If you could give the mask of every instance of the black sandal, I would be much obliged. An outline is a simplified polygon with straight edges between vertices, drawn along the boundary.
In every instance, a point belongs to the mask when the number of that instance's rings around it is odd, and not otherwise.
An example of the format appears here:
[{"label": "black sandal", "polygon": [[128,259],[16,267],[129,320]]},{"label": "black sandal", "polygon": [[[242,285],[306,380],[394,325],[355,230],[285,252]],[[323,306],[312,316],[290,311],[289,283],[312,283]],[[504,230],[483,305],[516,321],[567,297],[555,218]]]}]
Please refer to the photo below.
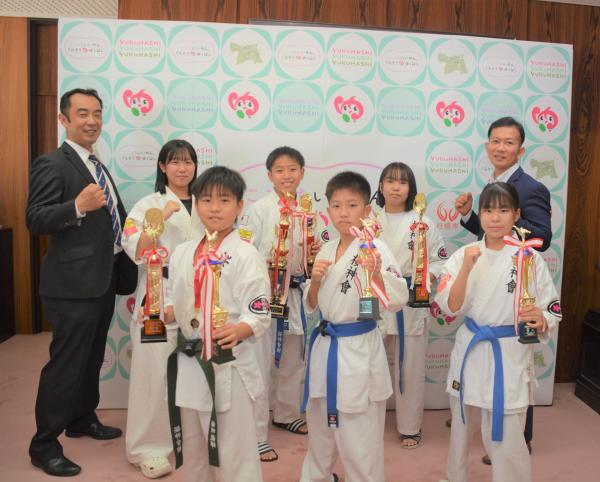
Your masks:
[{"label": "black sandal", "polygon": [[[274,461],[278,460],[278,455],[274,449],[272,448],[268,442],[264,441],[265,442],[259,442],[258,445],[258,452],[261,462],[274,462]],[[263,459],[262,456],[271,452],[273,453],[275,457],[271,459]]]},{"label": "black sandal", "polygon": [[273,426],[283,429],[295,434],[304,435],[308,435],[308,429],[306,432],[302,432],[300,429],[308,425],[303,419],[297,419],[288,423],[284,423],[272,421]]},{"label": "black sandal", "polygon": [[416,443],[412,445],[407,445],[401,444],[402,449],[414,449],[418,448],[421,444],[422,436],[422,432],[421,430],[416,434],[412,435],[408,435],[400,434],[401,442],[405,440],[412,440]]}]

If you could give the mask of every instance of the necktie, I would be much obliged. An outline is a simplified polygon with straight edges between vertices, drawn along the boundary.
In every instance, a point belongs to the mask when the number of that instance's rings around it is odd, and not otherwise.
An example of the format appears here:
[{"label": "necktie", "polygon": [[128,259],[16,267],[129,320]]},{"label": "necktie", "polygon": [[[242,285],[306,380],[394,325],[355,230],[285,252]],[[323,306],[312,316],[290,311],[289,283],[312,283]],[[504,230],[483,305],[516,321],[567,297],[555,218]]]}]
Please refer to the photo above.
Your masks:
[{"label": "necktie", "polygon": [[121,229],[118,217],[116,211],[116,207],[112,197],[102,164],[94,155],[90,155],[89,160],[94,164],[96,171],[96,176],[99,185],[103,190],[107,203],[107,207],[111,216],[113,236],[114,235],[115,242],[119,247],[121,244]]}]

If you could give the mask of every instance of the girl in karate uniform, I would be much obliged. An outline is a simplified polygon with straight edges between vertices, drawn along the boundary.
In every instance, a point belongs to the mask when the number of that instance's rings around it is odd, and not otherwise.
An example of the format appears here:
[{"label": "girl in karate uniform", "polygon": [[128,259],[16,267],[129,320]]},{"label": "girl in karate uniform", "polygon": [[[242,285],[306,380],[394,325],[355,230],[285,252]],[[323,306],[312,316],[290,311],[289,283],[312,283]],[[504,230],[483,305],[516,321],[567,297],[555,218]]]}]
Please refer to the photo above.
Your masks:
[{"label": "girl in karate uniform", "polygon": [[535,286],[530,288],[530,294],[535,297],[535,305],[519,308],[519,275],[512,261],[518,248],[505,243],[504,236],[511,235],[513,226],[520,217],[518,195],[513,186],[503,182],[488,184],[481,194],[479,205],[480,221],[485,234],[483,239],[459,249],[450,257],[441,275],[436,300],[443,312],[454,316],[463,315],[466,321],[457,331],[447,382],[452,414],[451,434],[446,475],[451,482],[462,482],[468,479],[466,464],[470,439],[479,425],[480,415],[482,439],[492,462],[493,480],[497,482],[527,482],[532,480],[530,457],[522,434],[528,405],[532,403],[532,388],[535,381],[532,345],[519,343],[514,328],[516,318],[537,329],[540,340],[547,343],[562,317],[557,293],[547,266],[539,253],[531,248]]},{"label": "girl in karate uniform", "polygon": [[[417,448],[421,444],[425,381],[425,358],[427,346],[427,332],[429,316],[429,308],[413,308],[406,306],[401,311],[385,314],[387,334],[393,338],[394,348],[394,383],[396,427],[400,436],[402,448],[411,449]],[[418,234],[415,224],[419,219],[419,215],[412,209],[417,189],[415,177],[410,167],[403,163],[395,162],[387,165],[381,173],[378,190],[375,195],[376,204],[383,209],[376,212],[377,218],[382,227],[383,233],[381,238],[391,250],[410,288],[413,269],[413,247]],[[439,276],[447,256],[442,236],[430,218],[424,216],[423,221],[428,227],[426,234],[428,264],[431,283]]]},{"label": "girl in karate uniform", "polygon": [[[130,329],[132,349],[129,388],[126,440],[126,451],[129,462],[140,467],[143,474],[149,478],[158,478],[172,471],[168,456],[173,451],[168,421],[165,416],[167,412],[166,393],[166,369],[167,357],[175,349],[176,333],[173,326],[167,326],[167,342],[140,343],[143,315],[143,301],[146,295],[146,267],[143,254],[145,250],[152,247],[152,238],[142,230],[145,212],[151,208],[158,208],[163,212],[164,230],[155,243],[165,248],[170,255],[177,245],[185,241],[198,238],[202,235],[202,226],[189,188],[197,175],[197,157],[193,146],[185,140],[171,140],[163,146],[158,156],[155,192],[138,201],[131,210],[123,228],[122,247],[139,266],[138,283]],[[164,265],[163,276],[167,274],[169,261],[168,257],[163,260]]]}]

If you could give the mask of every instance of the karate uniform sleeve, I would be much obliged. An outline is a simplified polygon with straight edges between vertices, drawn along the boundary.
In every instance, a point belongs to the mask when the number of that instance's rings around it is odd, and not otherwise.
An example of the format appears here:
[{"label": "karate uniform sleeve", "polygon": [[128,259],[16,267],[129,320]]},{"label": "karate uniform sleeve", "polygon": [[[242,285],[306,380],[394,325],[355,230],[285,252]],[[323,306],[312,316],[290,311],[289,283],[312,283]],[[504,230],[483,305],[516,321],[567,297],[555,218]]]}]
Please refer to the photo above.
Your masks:
[{"label": "karate uniform sleeve", "polygon": [[256,202],[254,205],[250,206],[245,216],[245,223],[243,227],[248,230],[252,233],[252,238],[251,243],[258,249],[260,249],[261,238],[262,228],[263,221],[260,215],[260,211],[257,207]]},{"label": "karate uniform sleeve", "polygon": [[546,264],[542,256],[536,253],[535,258],[536,286],[536,304],[541,310],[548,327],[547,331],[538,333],[541,342],[548,342],[552,336],[562,318],[562,315],[559,298],[550,273]]},{"label": "karate uniform sleeve", "polygon": [[[465,299],[461,308],[454,313],[448,306],[448,301],[450,290],[459,271],[463,261],[464,254],[464,250],[460,249],[453,254],[444,265],[438,281],[437,292],[434,299],[443,314],[455,316],[464,313],[466,310],[468,293],[465,294]],[[467,289],[469,285],[467,282]]]},{"label": "karate uniform sleeve", "polygon": [[377,247],[381,256],[382,266],[381,270],[384,283],[384,288],[390,300],[387,311],[394,313],[400,310],[405,305],[408,300],[408,289],[406,281],[403,277],[400,269],[393,255],[387,246],[383,244]]},{"label": "karate uniform sleeve", "polygon": [[170,261],[171,261],[169,269],[169,278],[165,280],[164,288],[164,298],[163,302],[164,306],[174,306],[174,282],[176,274],[176,265],[178,261],[178,250],[176,247],[171,254]]},{"label": "karate uniform sleeve", "polygon": [[238,265],[235,290],[239,292],[240,310],[239,321],[247,323],[252,328],[255,338],[262,336],[270,326],[271,320],[269,306],[269,282],[267,269],[263,259],[258,252],[253,247],[249,247],[253,250],[249,254],[243,257],[243,262]]},{"label": "karate uniform sleeve", "polygon": [[[308,293],[311,285],[312,279],[307,279],[304,286],[303,291],[303,297],[302,302],[304,305],[305,312],[307,315],[313,313],[319,309],[318,305],[313,307],[310,304],[308,300]],[[315,258],[315,263],[319,259],[324,258],[323,245],[321,249]],[[321,280],[321,286],[325,280],[327,275]]]},{"label": "karate uniform sleeve", "polygon": [[438,279],[443,269],[444,264],[447,260],[447,254],[443,238],[434,223],[430,223],[427,233],[427,238],[429,261],[429,271]]},{"label": "karate uniform sleeve", "polygon": [[140,200],[132,208],[125,221],[123,229],[122,241],[122,247],[132,261],[139,265],[143,263],[142,259],[136,260],[136,253],[139,240],[143,230],[143,222],[145,214],[144,200]]}]

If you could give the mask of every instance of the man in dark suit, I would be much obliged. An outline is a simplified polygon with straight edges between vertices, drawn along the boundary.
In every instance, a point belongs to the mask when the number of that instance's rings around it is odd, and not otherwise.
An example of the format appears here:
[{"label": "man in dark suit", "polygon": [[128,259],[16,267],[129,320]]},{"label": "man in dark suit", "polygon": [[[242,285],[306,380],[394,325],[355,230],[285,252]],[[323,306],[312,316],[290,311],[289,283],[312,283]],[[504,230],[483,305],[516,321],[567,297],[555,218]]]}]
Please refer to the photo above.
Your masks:
[{"label": "man in dark suit", "polygon": [[[531,231],[528,238],[539,238],[543,240],[543,244],[539,251],[545,251],[550,245],[552,237],[550,195],[548,190],[545,186],[523,171],[518,162],[524,153],[524,147],[525,133],[522,125],[512,117],[504,117],[493,122],[488,129],[488,140],[486,147],[488,157],[495,169],[489,182],[503,181],[514,186],[518,193],[521,215],[516,224]],[[469,192],[460,194],[455,201],[455,207],[462,216],[461,225],[481,239],[483,234],[477,214],[472,211],[473,195]],[[531,454],[531,442],[533,434],[533,406],[528,406],[524,435],[528,448]],[[485,464],[492,464],[487,454],[482,460]]]},{"label": "man in dark suit", "polygon": [[126,213],[110,174],[92,153],[92,147],[100,135],[102,126],[102,101],[95,90],[75,89],[64,94],[61,98],[59,120],[66,131],[66,141],[55,151],[35,159],[31,165],[29,198],[26,213],[26,224],[33,235],[50,235],[47,252],[41,267],[40,292],[46,317],[53,326],[53,337],[50,346],[50,359],[41,372],[35,410],[37,430],[29,449],[32,463],[50,475],[69,476],[78,474],[81,468],[63,455],[62,447],[57,438],[65,430],[68,437],[90,436],[95,439],[106,440],[121,436],[121,429],[103,425],[94,413],[99,401],[99,375],[104,356],[107,333],[113,314],[116,294],[129,294],[135,290],[138,269],[120,248],[121,229],[126,217]]},{"label": "man in dark suit", "polygon": [[[489,182],[503,181],[514,186],[519,196],[521,216],[517,223],[518,227],[523,227],[531,231],[530,238],[542,238],[543,244],[539,251],[545,251],[550,245],[552,237],[550,195],[548,190],[545,186],[523,171],[518,162],[524,153],[523,143],[525,139],[525,133],[522,125],[511,117],[504,117],[493,122],[489,127],[486,148],[488,157],[495,169]],[[473,198],[471,192],[459,194],[455,202],[455,207],[462,216],[461,225],[481,239],[483,232],[480,225],[478,215],[472,210]]]}]

